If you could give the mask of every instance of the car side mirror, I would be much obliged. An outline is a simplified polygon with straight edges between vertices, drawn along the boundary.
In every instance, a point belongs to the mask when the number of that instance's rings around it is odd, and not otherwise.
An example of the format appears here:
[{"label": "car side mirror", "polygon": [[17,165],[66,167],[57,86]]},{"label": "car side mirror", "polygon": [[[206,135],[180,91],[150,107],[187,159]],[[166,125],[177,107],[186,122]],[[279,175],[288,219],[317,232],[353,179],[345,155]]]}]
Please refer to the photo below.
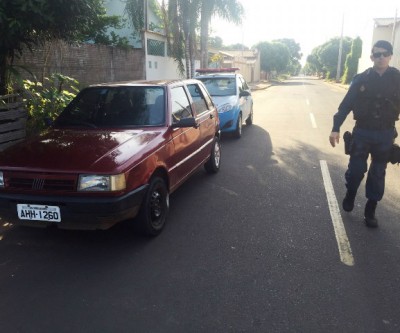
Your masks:
[{"label": "car side mirror", "polygon": [[243,90],[242,90],[239,95],[241,97],[246,97],[251,95],[249,91]]},{"label": "car side mirror", "polygon": [[181,119],[177,122],[172,124],[172,128],[180,128],[189,127],[193,127],[197,128],[198,126],[197,122],[196,122],[195,118],[191,117],[187,118],[183,118]]}]

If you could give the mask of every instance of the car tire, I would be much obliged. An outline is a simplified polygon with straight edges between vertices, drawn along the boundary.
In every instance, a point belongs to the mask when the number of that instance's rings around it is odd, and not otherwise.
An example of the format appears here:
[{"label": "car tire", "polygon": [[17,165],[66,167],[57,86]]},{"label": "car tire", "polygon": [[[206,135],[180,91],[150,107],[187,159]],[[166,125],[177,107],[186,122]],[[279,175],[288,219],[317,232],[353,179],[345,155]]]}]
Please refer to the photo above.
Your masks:
[{"label": "car tire", "polygon": [[251,106],[250,114],[249,115],[247,119],[246,120],[246,125],[249,126],[253,124],[253,106]]},{"label": "car tire", "polygon": [[215,137],[211,150],[210,158],[209,159],[204,165],[204,167],[207,173],[214,174],[218,172],[220,168],[221,151],[221,147],[219,138]]},{"label": "car tire", "polygon": [[153,177],[150,181],[148,188],[142,202],[138,217],[142,233],[147,236],[151,236],[153,237],[159,235],[162,231],[165,225],[167,216],[169,209],[169,193],[165,181],[159,177]]},{"label": "car tire", "polygon": [[238,139],[241,138],[242,134],[242,114],[240,113],[237,120],[236,128],[234,132],[234,137]]}]

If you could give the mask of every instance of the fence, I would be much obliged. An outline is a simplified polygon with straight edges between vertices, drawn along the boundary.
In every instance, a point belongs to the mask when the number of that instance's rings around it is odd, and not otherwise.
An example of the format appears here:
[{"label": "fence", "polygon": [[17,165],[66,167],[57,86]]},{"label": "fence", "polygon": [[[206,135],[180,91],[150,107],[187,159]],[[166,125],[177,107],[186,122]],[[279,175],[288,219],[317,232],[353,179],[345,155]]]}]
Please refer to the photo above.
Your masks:
[{"label": "fence", "polygon": [[17,94],[10,95],[0,96],[0,151],[18,142],[23,140],[26,136],[26,128],[27,112],[24,107],[22,101],[21,97]]}]

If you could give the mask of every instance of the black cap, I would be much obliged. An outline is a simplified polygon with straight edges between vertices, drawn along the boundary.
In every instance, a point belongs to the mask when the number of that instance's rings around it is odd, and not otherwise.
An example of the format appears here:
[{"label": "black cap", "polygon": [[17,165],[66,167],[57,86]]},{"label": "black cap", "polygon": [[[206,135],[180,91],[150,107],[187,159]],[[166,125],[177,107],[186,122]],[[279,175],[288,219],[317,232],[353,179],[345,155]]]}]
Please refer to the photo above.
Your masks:
[{"label": "black cap", "polygon": [[382,48],[390,52],[390,54],[393,54],[393,48],[391,43],[385,40],[378,40],[373,46],[373,47]]}]

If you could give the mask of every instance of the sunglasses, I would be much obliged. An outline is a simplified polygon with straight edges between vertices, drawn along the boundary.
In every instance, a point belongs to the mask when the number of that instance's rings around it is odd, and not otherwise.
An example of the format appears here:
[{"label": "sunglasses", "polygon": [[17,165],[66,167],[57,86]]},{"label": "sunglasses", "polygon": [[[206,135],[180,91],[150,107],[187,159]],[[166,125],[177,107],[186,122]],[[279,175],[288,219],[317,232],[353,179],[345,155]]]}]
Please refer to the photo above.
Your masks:
[{"label": "sunglasses", "polygon": [[381,56],[388,57],[392,54],[391,53],[387,51],[385,52],[378,52],[372,53],[372,56],[375,58],[380,58]]}]

